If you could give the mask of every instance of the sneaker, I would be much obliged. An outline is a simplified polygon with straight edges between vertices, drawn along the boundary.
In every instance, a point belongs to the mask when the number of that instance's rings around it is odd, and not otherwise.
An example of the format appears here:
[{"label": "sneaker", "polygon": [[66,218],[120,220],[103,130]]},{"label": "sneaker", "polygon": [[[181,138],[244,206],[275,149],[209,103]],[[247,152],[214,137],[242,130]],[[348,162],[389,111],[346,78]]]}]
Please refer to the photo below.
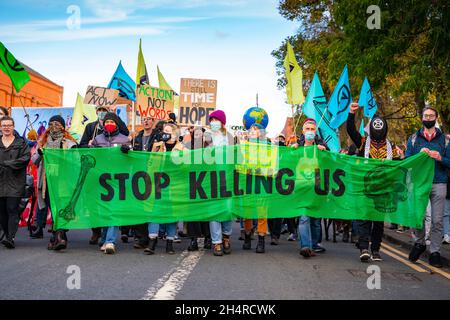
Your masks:
[{"label": "sneaker", "polygon": [[419,259],[421,254],[426,251],[426,247],[427,246],[416,243],[413,247],[409,254],[409,258],[408,256],[409,261],[415,262]]},{"label": "sneaker", "polygon": [[429,264],[437,268],[441,268],[443,267],[441,259],[440,254],[439,252],[432,252],[429,258]]},{"label": "sneaker", "polygon": [[445,234],[443,238],[443,239],[442,243],[445,244],[450,244],[450,235]]},{"label": "sneaker", "polygon": [[294,233],[291,233],[287,239],[287,241],[296,241],[296,237]]},{"label": "sneaker", "polygon": [[206,239],[205,237],[204,245],[204,249],[206,250],[210,250],[212,247],[212,241],[211,237],[207,237]]},{"label": "sneaker", "polygon": [[124,243],[128,243],[128,235],[126,234],[122,234],[121,237],[121,241]]},{"label": "sneaker", "polygon": [[176,235],[175,234],[173,241],[173,243],[181,243],[181,239]]},{"label": "sneaker", "polygon": [[115,245],[112,243],[109,243],[105,244],[105,254],[114,254],[116,250],[115,249]]},{"label": "sneaker", "polygon": [[222,244],[214,244],[214,248],[213,252],[214,256],[223,256]]},{"label": "sneaker", "polygon": [[363,262],[368,262],[371,256],[368,250],[367,249],[363,249],[362,251],[361,249],[360,257],[360,261]]},{"label": "sneaker", "polygon": [[30,235],[30,238],[33,239],[42,239],[43,237],[43,228],[41,227],[35,227],[35,228]]},{"label": "sneaker", "polygon": [[308,258],[312,257],[316,255],[314,252],[314,251],[307,247],[305,247],[300,250],[300,255],[304,257],[304,258]]},{"label": "sneaker", "polygon": [[106,250],[106,244],[103,244],[100,248],[99,250],[103,252],[107,251]]},{"label": "sneaker", "polygon": [[401,226],[397,228],[399,229],[396,230],[397,233],[402,233],[406,230],[403,229],[405,228]]},{"label": "sneaker", "polygon": [[319,244],[317,244],[317,246],[313,248],[313,251],[316,253],[323,253],[327,250]]},{"label": "sneaker", "polygon": [[380,255],[379,251],[373,251],[371,256],[371,260],[374,261],[382,261],[381,255]]},{"label": "sneaker", "polygon": [[431,244],[431,243],[430,239],[425,239],[425,242],[426,246],[430,246]]}]

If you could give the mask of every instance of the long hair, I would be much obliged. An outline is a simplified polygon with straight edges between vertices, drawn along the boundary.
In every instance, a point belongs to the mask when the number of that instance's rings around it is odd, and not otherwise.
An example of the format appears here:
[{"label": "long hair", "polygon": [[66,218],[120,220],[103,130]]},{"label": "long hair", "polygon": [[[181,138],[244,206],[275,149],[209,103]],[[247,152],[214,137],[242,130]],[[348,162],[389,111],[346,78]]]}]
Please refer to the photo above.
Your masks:
[{"label": "long hair", "polygon": [[[50,129],[47,129],[42,135],[39,141],[39,146],[42,147],[47,143],[48,137],[50,134]],[[78,143],[77,142],[72,136],[69,132],[64,129],[63,130],[63,139],[65,139],[73,141],[74,143]]]}]

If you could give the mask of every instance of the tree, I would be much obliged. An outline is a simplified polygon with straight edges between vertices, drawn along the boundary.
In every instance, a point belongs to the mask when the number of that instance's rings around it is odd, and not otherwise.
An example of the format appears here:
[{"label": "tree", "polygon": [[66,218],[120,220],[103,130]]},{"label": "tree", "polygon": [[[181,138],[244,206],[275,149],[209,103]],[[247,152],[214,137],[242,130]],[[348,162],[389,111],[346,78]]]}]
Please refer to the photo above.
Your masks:
[{"label": "tree", "polygon": [[[402,141],[416,128],[420,126],[419,117],[426,102],[438,109],[444,129],[450,128],[450,4],[448,0],[419,1],[415,0],[334,0],[323,1],[305,0],[280,0],[278,9],[281,15],[287,19],[300,22],[300,27],[295,35],[288,36],[277,50],[271,54],[277,59],[278,85],[281,89],[285,85],[284,72],[282,64],[286,49],[286,41],[290,41],[294,48],[300,65],[304,71],[304,86],[307,91],[315,69],[319,73],[325,93],[329,97],[345,64],[349,67],[350,80],[353,98],[357,97],[364,77],[368,77],[379,106],[379,113],[391,119]],[[369,5],[376,5],[380,8],[381,29],[369,29],[366,24],[370,14],[366,13]]]}]

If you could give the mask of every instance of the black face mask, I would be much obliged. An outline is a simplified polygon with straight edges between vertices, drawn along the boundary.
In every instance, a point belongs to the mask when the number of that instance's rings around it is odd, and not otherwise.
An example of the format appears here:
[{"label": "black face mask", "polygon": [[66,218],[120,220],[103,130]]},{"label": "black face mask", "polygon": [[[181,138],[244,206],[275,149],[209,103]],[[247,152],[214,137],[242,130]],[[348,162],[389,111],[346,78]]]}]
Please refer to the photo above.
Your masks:
[{"label": "black face mask", "polygon": [[430,129],[434,127],[435,127],[436,121],[437,120],[423,120],[422,122],[425,128]]},{"label": "black face mask", "polygon": [[170,140],[171,138],[171,134],[169,133],[162,133],[161,137],[161,141],[166,142]]},{"label": "black face mask", "polygon": [[369,131],[370,138],[376,141],[382,141],[386,139],[388,130],[387,122],[382,118],[378,116],[374,116],[370,123],[370,133]]}]

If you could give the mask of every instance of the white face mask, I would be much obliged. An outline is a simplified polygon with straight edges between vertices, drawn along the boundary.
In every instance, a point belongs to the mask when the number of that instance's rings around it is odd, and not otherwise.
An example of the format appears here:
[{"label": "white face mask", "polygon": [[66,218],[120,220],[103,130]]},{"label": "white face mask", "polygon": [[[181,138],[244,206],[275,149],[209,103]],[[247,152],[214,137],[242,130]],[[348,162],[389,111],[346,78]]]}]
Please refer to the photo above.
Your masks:
[{"label": "white face mask", "polygon": [[211,130],[214,132],[216,132],[220,130],[222,126],[221,122],[215,121],[216,122],[212,122],[210,123],[211,127]]}]

